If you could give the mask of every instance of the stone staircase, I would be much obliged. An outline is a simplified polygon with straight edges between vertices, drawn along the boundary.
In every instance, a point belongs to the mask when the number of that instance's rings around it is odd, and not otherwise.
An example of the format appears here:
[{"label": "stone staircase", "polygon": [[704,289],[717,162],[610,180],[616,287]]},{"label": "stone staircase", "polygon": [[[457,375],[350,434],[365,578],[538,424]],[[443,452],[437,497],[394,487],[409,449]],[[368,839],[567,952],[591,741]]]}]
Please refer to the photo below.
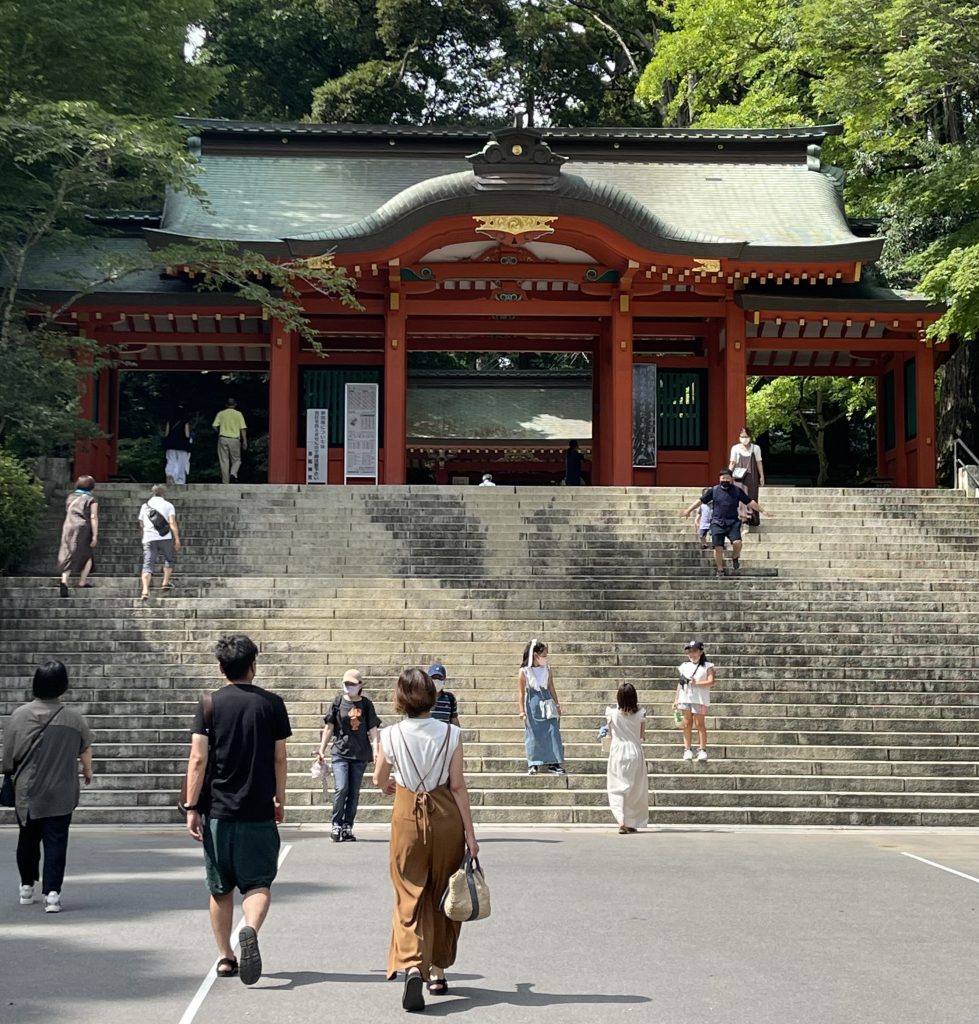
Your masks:
[{"label": "stone staircase", "polygon": [[[153,824],[177,821],[173,805],[186,762],[188,721],[200,692],[218,682],[210,644],[222,631],[248,631],[260,645],[259,681],[285,696],[292,718],[288,821],[327,822],[322,792],[307,773],[322,719],[346,667],[360,667],[383,720],[392,722],[391,685],[402,666],[444,660],[460,703],[475,818],[492,823],[609,824],[597,727],[618,683],[632,681],[646,707],[651,818],[654,824],[970,825],[979,821],[979,656],[975,608],[979,585],[979,530],[973,501],[952,491],[766,489],[763,501],[777,514],[746,540],[741,576],[716,581],[687,521],[677,515],[696,493],[668,489],[173,487],[185,545],[173,595],[137,602],[140,548],[135,516],[146,490],[127,485],[100,486],[102,526],[96,587],[60,600],[51,575],[0,580],[0,715],[24,701],[35,664],[58,656],[70,666],[73,699],[95,727],[97,785],[84,794],[78,821]],[[532,635],[546,638],[562,703],[568,777],[526,777],[515,687],[521,650]],[[707,766],[684,763],[670,707],[684,639],[702,636],[719,671]],[[387,821],[388,801],[366,785],[359,820]],[[55,549],[60,512],[52,508],[36,563],[39,574]]]}]

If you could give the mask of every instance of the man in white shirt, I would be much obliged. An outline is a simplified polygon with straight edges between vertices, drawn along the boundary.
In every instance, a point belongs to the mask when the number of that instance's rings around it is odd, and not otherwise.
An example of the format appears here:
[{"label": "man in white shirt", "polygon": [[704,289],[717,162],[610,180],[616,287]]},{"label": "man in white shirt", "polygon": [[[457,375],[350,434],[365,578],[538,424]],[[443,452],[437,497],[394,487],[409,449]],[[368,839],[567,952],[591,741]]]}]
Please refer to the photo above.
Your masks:
[{"label": "man in white shirt", "polygon": [[157,563],[162,559],[164,564],[162,590],[167,591],[172,590],[172,577],[176,560],[176,552],[180,550],[181,544],[174,506],[164,498],[167,489],[159,484],[152,487],[151,496],[141,507],[138,518],[143,548],[143,562],[141,574],[142,590],[140,600],[148,600],[153,572]]},{"label": "man in white shirt", "polygon": [[477,486],[484,487],[494,487],[496,486],[490,473],[483,474],[481,483]]}]

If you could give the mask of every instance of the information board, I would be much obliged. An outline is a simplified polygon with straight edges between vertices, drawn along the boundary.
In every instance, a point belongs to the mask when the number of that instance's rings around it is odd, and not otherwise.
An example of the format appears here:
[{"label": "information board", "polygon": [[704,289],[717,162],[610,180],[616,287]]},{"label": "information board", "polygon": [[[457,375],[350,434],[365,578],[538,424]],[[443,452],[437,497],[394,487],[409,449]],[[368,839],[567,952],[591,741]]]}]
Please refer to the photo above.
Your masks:
[{"label": "information board", "polygon": [[655,468],[657,464],[657,368],[655,364],[633,364],[633,466],[637,468]]},{"label": "information board", "polygon": [[329,418],[327,409],[308,409],[306,423],[306,484],[327,484],[328,458]]},{"label": "information board", "polygon": [[345,391],[344,479],[355,478],[371,478],[378,481],[378,384],[369,383],[346,383]]}]

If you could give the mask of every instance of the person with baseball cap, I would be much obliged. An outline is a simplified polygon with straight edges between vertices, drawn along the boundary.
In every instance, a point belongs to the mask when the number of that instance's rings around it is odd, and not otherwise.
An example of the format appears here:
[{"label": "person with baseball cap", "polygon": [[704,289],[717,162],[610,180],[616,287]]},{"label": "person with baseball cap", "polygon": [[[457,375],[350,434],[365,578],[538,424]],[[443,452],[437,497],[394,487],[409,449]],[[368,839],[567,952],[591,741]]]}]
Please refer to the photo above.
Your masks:
[{"label": "person with baseball cap", "polygon": [[697,762],[704,763],[708,761],[706,718],[716,677],[714,664],[707,660],[702,640],[690,640],[685,645],[686,661],[677,667],[680,678],[672,708],[682,713],[682,730],[684,749],[682,757],[684,761],[694,760],[692,749],[692,732],[695,724],[698,732],[699,747],[696,757]]},{"label": "person with baseball cap", "polygon": [[436,703],[431,713],[432,718],[457,726],[460,726],[456,696],[451,692],[444,689],[444,685],[446,678],[446,669],[442,663],[436,662],[429,667],[428,674],[438,689],[438,695]]},{"label": "person with baseball cap", "polygon": [[320,764],[325,763],[327,746],[333,740],[331,767],[334,776],[335,788],[331,824],[331,837],[333,842],[357,841],[352,829],[358,808],[362,782],[367,766],[375,760],[381,722],[371,700],[363,695],[363,685],[360,672],[354,668],[344,672],[342,682],[343,690],[334,700],[329,711],[325,717],[317,759]]},{"label": "person with baseball cap", "polygon": [[725,540],[730,538],[732,545],[733,567],[735,572],[739,571],[742,542],[739,508],[742,504],[771,518],[770,513],[744,491],[735,486],[731,469],[724,466],[720,471],[718,485],[706,488],[699,498],[680,514],[686,519],[694,509],[701,505],[710,505],[712,509],[710,528],[716,577],[725,577],[724,553]]}]

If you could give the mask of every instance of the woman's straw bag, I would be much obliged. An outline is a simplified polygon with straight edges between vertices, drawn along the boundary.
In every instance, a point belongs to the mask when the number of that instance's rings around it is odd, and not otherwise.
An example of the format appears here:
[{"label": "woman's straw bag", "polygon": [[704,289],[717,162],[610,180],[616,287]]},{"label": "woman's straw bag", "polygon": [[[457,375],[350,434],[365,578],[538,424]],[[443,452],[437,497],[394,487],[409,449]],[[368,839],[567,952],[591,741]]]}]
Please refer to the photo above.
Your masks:
[{"label": "woman's straw bag", "polygon": [[440,903],[440,908],[450,920],[461,922],[480,920],[489,917],[491,908],[489,889],[477,858],[472,858],[467,850],[461,867],[450,877],[446,891]]}]

